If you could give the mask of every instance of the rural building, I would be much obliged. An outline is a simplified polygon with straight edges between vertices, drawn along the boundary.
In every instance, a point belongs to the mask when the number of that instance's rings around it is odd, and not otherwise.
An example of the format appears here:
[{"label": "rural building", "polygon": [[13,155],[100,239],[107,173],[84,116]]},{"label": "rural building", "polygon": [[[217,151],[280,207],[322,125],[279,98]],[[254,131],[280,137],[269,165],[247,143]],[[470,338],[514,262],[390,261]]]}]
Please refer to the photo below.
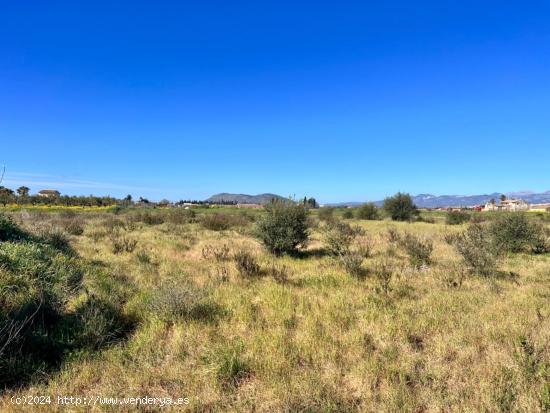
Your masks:
[{"label": "rural building", "polygon": [[45,190],[41,190],[38,192],[38,196],[45,197],[58,197],[60,196],[60,192],[56,190],[50,189],[43,189]]},{"label": "rural building", "polygon": [[507,199],[502,201],[498,204],[489,202],[484,207],[483,211],[522,211],[529,210],[530,207],[528,203],[521,199]]}]

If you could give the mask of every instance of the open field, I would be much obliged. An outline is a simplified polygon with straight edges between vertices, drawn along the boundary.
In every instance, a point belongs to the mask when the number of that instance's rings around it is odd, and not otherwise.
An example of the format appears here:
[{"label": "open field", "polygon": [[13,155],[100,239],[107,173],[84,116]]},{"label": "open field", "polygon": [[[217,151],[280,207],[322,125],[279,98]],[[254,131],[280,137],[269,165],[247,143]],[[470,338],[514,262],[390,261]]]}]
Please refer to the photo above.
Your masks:
[{"label": "open field", "polygon": [[[86,331],[86,341],[72,340],[57,361],[18,381],[5,382],[3,411],[24,411],[23,407],[6,402],[13,395],[61,395],[113,397],[188,397],[184,411],[209,412],[382,412],[470,412],[550,412],[550,254],[508,253],[500,262],[498,272],[488,278],[465,272],[458,251],[445,240],[447,235],[464,231],[469,224],[446,226],[444,213],[426,214],[427,222],[404,223],[385,220],[370,221],[353,219],[345,221],[363,229],[360,237],[368,249],[359,274],[351,275],[338,259],[328,253],[323,236],[324,223],[313,212],[310,243],[299,254],[276,256],[269,254],[254,236],[255,222],[263,212],[223,208],[222,223],[203,220],[212,210],[200,209],[195,216],[185,211],[130,211],[126,212],[59,210],[49,213],[36,210],[6,211],[28,234],[60,233],[69,241],[72,257],[82,268],[82,288],[70,296],[63,308],[64,317],[73,317],[92,296],[112,311],[108,318],[87,314],[94,332]],[[392,240],[391,232],[403,236],[406,232],[434,243],[429,263],[414,266],[401,245]],[[247,275],[238,269],[234,257],[240,250],[251,254],[260,266]],[[124,407],[94,406],[96,411],[126,411]],[[8,254],[0,242],[0,263],[7,266]],[[40,411],[63,410],[53,403]],[[182,411],[182,406],[163,410]]]}]

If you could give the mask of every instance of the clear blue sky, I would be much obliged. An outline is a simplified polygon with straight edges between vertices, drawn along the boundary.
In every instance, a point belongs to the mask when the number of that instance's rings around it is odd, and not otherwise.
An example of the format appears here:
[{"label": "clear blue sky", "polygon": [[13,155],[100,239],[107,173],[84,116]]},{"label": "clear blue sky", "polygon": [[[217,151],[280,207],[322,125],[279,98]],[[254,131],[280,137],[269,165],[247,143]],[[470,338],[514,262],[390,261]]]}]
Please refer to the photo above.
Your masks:
[{"label": "clear blue sky", "polygon": [[469,194],[529,189],[537,191],[550,190],[550,2],[546,1],[437,1],[349,2],[192,2],[92,1],[3,2],[0,18],[0,164],[7,164],[6,186],[28,185],[34,191],[50,186],[71,194],[143,195],[155,199],[204,198],[216,192],[271,193],[315,196],[323,202],[379,199],[398,190],[414,193]]}]

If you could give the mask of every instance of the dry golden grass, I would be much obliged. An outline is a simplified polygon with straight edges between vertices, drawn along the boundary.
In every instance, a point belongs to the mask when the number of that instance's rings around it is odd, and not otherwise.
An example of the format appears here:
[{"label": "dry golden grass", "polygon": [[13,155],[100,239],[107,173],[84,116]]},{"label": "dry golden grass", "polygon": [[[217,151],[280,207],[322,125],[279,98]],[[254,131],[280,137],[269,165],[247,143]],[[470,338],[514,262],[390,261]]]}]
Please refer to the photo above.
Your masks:
[{"label": "dry golden grass", "polygon": [[[517,273],[516,277],[486,279],[468,275],[460,287],[451,287],[445,281],[446,273],[460,266],[457,254],[443,240],[443,234],[465,227],[423,223],[408,224],[385,221],[351,221],[364,227],[373,243],[373,257],[365,260],[366,277],[360,279],[346,274],[338,261],[323,254],[319,233],[315,232],[306,252],[296,257],[271,257],[244,229],[213,232],[195,223],[176,225],[167,223],[150,226],[141,223],[123,233],[139,242],[133,253],[114,254],[108,234],[98,235],[106,218],[100,214],[86,219],[84,236],[71,236],[72,245],[83,258],[100,261],[136,292],[124,307],[140,320],[136,329],[126,340],[95,354],[75,355],[46,380],[19,390],[7,390],[4,400],[14,394],[97,395],[104,397],[189,397],[190,403],[184,411],[243,412],[348,412],[352,411],[479,412],[511,411],[540,412],[550,410],[550,255],[512,255],[505,260],[501,269]],[[168,281],[176,283],[191,282],[206,291],[217,309],[209,318],[162,320],[146,309],[149,296]],[[390,282],[391,291],[384,293],[372,271],[375,261],[386,258],[389,245],[386,233],[389,227],[431,238],[434,243],[433,264],[420,270],[410,268],[403,252],[397,246],[393,253],[399,269]],[[221,247],[226,243],[232,252],[243,247],[256,254],[264,272],[260,276],[244,279],[237,272],[232,260],[204,259],[202,251],[205,246]],[[267,269],[274,264],[287,266],[288,281],[274,280]],[[94,406],[95,411],[128,411],[129,407]],[[22,411],[22,407],[4,403],[3,411]],[[44,411],[64,411],[63,407],[51,405]]]}]

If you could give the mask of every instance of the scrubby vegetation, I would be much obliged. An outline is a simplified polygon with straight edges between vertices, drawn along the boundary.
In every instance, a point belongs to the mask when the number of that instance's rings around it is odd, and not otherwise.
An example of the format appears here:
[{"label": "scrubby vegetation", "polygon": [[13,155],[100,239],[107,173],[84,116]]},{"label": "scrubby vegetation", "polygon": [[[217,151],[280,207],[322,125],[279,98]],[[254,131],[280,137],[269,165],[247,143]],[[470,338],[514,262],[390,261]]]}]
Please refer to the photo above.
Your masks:
[{"label": "scrubby vegetation", "polygon": [[265,213],[257,224],[257,235],[267,248],[273,253],[277,254],[294,252],[300,246],[305,246],[309,238],[307,217],[308,211],[306,207],[302,205],[289,202],[273,202],[265,207]]},{"label": "scrubby vegetation", "polygon": [[465,211],[449,211],[447,214],[446,219],[446,223],[449,225],[459,225],[468,222],[471,218],[471,214]]},{"label": "scrubby vegetation", "polygon": [[548,235],[546,230],[538,223],[531,222],[525,213],[506,213],[499,216],[491,225],[490,230],[499,249],[505,252],[517,253],[520,252],[534,252],[541,253],[548,252],[549,247],[547,244]]},{"label": "scrubby vegetation", "polygon": [[377,220],[381,218],[381,215],[378,208],[376,207],[374,203],[366,203],[358,208],[357,211],[357,215],[356,213],[358,219],[367,220]]},{"label": "scrubby vegetation", "polygon": [[391,219],[397,221],[410,221],[414,218],[418,216],[418,209],[414,204],[410,195],[405,193],[399,193],[391,197],[385,198],[383,207],[386,212]]},{"label": "scrubby vegetation", "polygon": [[[190,397],[189,411],[227,412],[362,411],[510,411],[543,412],[550,408],[550,304],[548,222],[536,214],[483,214],[481,222],[446,225],[446,213],[422,212],[425,223],[417,219],[414,208],[405,222],[347,218],[336,208],[328,220],[317,220],[318,211],[293,203],[275,203],[262,210],[244,213],[236,208],[181,210],[125,210],[109,212],[14,212],[0,216],[0,375],[4,400],[14,395],[34,394],[55,395]],[[3,403],[2,409],[17,413],[22,407]],[[58,411],[55,405],[44,407],[44,411]]]},{"label": "scrubby vegetation", "polygon": [[124,297],[112,294],[94,282],[107,274],[93,275],[97,270],[74,254],[65,243],[58,240],[59,235],[40,236],[25,232],[6,216],[0,215],[0,372],[0,386],[9,386],[23,383],[39,378],[58,366],[72,352],[97,349],[121,338],[131,327],[131,322],[121,309]]}]

